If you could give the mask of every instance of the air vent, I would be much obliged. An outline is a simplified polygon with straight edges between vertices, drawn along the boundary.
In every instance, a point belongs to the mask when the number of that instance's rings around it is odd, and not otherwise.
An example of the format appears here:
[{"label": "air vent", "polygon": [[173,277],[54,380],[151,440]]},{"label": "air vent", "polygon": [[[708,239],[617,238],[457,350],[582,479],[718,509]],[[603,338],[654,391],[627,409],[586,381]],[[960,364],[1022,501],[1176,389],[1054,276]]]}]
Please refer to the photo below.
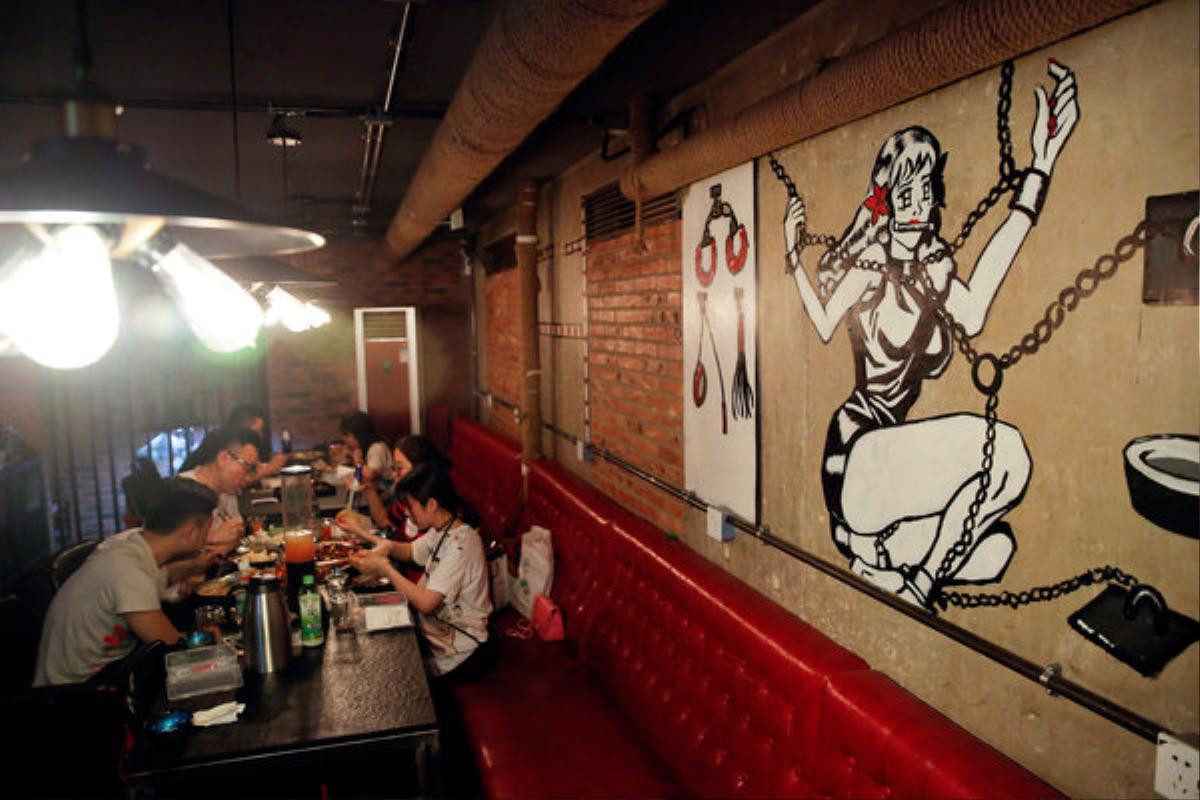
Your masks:
[{"label": "air vent", "polygon": [[[583,198],[586,237],[589,243],[611,238],[633,230],[635,226],[635,205],[622,194],[617,183],[612,183]],[[644,200],[643,206],[643,224],[649,226],[679,219],[680,212],[675,191]]]},{"label": "air vent", "polygon": [[365,340],[392,339],[403,339],[407,338],[406,316],[404,311],[391,311],[387,312],[368,312],[363,314],[363,335]]}]

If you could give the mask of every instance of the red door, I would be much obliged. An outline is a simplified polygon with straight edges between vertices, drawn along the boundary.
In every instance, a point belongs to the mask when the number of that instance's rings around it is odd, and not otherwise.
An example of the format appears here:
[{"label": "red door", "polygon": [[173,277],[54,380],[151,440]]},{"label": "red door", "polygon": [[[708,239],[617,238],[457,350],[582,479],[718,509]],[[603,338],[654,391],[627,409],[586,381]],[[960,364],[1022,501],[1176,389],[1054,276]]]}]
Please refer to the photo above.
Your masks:
[{"label": "red door", "polygon": [[367,411],[380,434],[392,441],[411,433],[411,414],[409,368],[410,351],[408,340],[387,339],[383,340],[369,340],[363,343],[367,401]]}]

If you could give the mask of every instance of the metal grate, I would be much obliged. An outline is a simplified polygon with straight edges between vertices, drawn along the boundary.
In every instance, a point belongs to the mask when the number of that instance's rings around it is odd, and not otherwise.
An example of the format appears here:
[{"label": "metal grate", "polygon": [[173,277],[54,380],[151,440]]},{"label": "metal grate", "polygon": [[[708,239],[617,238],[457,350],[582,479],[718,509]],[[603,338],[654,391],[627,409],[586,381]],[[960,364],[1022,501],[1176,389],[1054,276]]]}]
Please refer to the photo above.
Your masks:
[{"label": "metal grate", "polygon": [[[605,186],[583,198],[585,231],[588,243],[614,237],[633,230],[635,226],[635,204],[621,193],[618,184],[614,182]],[[643,201],[643,224],[647,226],[680,219],[680,210],[676,193],[670,192]]]},{"label": "metal grate", "polygon": [[86,368],[70,371],[43,370],[39,374],[47,415],[47,442],[42,456],[47,472],[54,549],[85,538],[108,536],[126,527],[122,480],[129,474],[135,457],[150,457],[163,477],[173,473],[199,443],[205,431],[222,423],[232,406],[246,402],[266,406],[265,362],[260,351],[219,356],[203,351],[194,342],[154,343],[119,341],[106,358]]},{"label": "metal grate", "polygon": [[406,339],[408,335],[406,315],[405,311],[390,311],[384,312],[368,311],[363,314],[363,334],[364,340],[386,339]]}]

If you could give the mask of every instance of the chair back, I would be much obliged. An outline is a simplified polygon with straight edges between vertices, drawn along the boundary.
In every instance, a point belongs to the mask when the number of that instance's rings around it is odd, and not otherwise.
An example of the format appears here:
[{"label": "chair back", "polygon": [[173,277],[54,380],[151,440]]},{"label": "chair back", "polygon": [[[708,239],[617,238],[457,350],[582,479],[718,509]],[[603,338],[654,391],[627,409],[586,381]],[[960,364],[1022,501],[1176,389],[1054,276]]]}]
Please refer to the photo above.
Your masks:
[{"label": "chair back", "polygon": [[125,498],[125,510],[124,521],[127,527],[135,527],[142,524],[154,487],[161,478],[156,465],[150,458],[140,456],[135,458],[131,464],[131,473],[120,482]]},{"label": "chair back", "polygon": [[65,547],[51,557],[51,579],[56,592],[69,578],[83,564],[96,548],[101,541],[97,538],[89,538]]}]

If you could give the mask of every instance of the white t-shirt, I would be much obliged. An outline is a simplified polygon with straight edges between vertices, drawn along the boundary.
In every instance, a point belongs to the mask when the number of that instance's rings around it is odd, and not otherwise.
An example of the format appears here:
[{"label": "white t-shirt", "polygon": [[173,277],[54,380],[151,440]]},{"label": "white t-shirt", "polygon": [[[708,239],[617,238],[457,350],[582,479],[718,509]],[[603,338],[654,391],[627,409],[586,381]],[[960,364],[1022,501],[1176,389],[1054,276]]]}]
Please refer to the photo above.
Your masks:
[{"label": "white t-shirt", "polygon": [[[231,519],[241,519],[237,496],[234,494],[218,493],[218,500],[213,512],[213,524],[214,528]],[[197,470],[191,470],[178,473],[178,477],[192,480],[204,484],[196,478]]]},{"label": "white t-shirt", "polygon": [[126,625],[125,614],[159,609],[159,569],[149,546],[138,530],[96,550],[56,593],[43,625],[33,685],[40,686],[82,682],[108,663],[122,658],[134,649],[136,638]]},{"label": "white t-shirt", "polygon": [[390,482],[393,476],[393,462],[390,448],[382,441],[375,441],[368,449],[364,457],[365,465],[374,471],[382,482]]},{"label": "white t-shirt", "polygon": [[460,664],[487,638],[487,619],[492,610],[488,581],[488,571],[481,538],[475,529],[464,523],[445,532],[433,530],[411,544],[413,560],[426,569],[418,585],[444,595],[443,603],[431,614],[419,613],[420,626],[434,653],[430,669],[434,675],[444,674]]}]

